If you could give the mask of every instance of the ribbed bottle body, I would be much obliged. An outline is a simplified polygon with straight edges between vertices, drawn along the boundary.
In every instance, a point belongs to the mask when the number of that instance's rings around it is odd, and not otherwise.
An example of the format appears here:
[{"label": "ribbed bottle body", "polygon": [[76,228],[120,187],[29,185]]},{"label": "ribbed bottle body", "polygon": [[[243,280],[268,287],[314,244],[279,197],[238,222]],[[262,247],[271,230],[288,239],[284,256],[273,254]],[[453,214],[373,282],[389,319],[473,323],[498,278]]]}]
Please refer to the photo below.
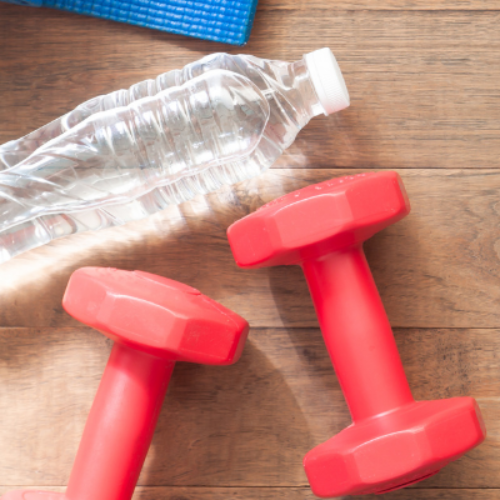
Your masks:
[{"label": "ribbed bottle body", "polygon": [[100,229],[143,218],[168,206],[260,174],[272,165],[312,117],[323,112],[303,60],[293,63],[264,60],[244,55],[215,54],[177,70],[160,75],[156,80],[147,80],[132,87],[90,100],[61,118],[22,138],[0,147],[0,219],[0,262],[59,237],[90,229]]}]

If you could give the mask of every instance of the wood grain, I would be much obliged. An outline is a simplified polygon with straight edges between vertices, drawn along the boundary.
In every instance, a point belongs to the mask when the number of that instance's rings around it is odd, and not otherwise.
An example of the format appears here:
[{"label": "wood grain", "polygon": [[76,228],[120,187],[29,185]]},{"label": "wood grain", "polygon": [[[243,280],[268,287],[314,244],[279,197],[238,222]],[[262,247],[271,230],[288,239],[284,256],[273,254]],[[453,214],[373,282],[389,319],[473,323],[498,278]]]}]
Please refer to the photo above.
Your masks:
[{"label": "wood grain", "polygon": [[[316,317],[301,270],[297,267],[280,267],[257,270],[240,270],[235,264],[225,236],[226,229],[231,223],[285,192],[346,173],[341,170],[286,170],[276,169],[259,178],[219,192],[211,197],[184,204],[140,222],[109,230],[73,236],[20,256],[0,267],[0,325],[33,327],[77,325],[61,308],[62,294],[72,271],[86,265],[111,266],[127,269],[137,268],[188,283],[244,316],[253,326],[268,327],[292,326],[301,327],[317,326]],[[493,171],[401,171],[412,205],[412,212],[407,218],[377,235],[366,244],[367,255],[392,325],[402,327],[500,328],[500,228],[499,223],[500,173]]]},{"label": "wood grain", "polygon": [[[139,484],[151,486],[245,486],[259,487],[302,486],[307,484],[301,463],[303,455],[311,448],[340,431],[350,423],[348,412],[318,329],[253,329],[241,361],[230,367],[211,367],[178,363]],[[98,333],[84,328],[40,329],[5,329],[0,329],[0,412],[2,419],[0,430],[0,484],[54,486],[66,484],[85,420],[106,362],[111,343]],[[415,399],[430,399],[469,395],[476,397],[483,412],[489,434],[484,444],[417,487],[464,488],[500,488],[500,379],[500,330],[404,330],[396,330],[396,338]]]},{"label": "wood grain", "polygon": [[301,464],[304,453],[350,424],[348,412],[325,350],[304,279],[297,267],[243,272],[235,266],[225,236],[227,225],[281,194],[332,177],[370,169],[399,168],[412,201],[412,215],[371,239],[365,249],[392,324],[408,378],[417,400],[469,395],[478,399],[489,433],[484,444],[430,479],[407,489],[366,500],[500,500],[500,259],[499,193],[500,120],[499,99],[500,0],[260,0],[250,43],[243,49],[52,10],[26,8],[0,3],[0,143],[14,139],[63,114],[90,97],[123,88],[218,51],[293,61],[323,45],[331,47],[340,63],[351,94],[351,108],[332,117],[316,117],[299,135],[295,143],[266,176],[168,210],[142,222],[106,231],[77,235],[25,254],[0,267],[0,496],[11,489],[29,486],[64,491],[79,439],[110,349],[111,341],[71,319],[61,308],[61,300],[70,272],[86,264],[145,270],[189,283],[249,319],[253,327],[243,358],[232,368],[178,364],[134,500],[217,500],[229,497],[239,500],[313,500]]},{"label": "wood grain", "polygon": [[497,168],[500,151],[500,110],[498,106],[500,70],[496,56],[500,47],[500,12],[430,11],[334,11],[311,9],[305,17],[302,8],[287,11],[267,10],[258,12],[250,42],[243,49],[46,9],[29,9],[1,4],[0,9],[0,44],[2,51],[0,62],[0,143],[21,136],[57,117],[89,98],[118,89],[183,65],[211,52],[221,51],[250,53],[261,57],[294,60],[308,52],[324,46],[330,46],[339,60],[351,94],[352,103],[349,109],[330,118],[320,117],[313,120],[277,165],[281,167],[418,168]]},{"label": "wood grain", "polygon": [[[315,498],[307,488],[220,488],[198,487],[194,488],[184,487],[144,487],[138,486],[136,490],[133,500],[156,500],[160,499],[169,500],[210,500],[231,498],[235,500],[311,500]],[[54,487],[49,491],[59,492],[63,492],[65,488],[59,487]],[[0,487],[0,495],[10,490]],[[477,497],[477,500],[482,500],[482,497]]]},{"label": "wood grain", "polygon": [[442,11],[445,10],[490,10],[492,11],[500,9],[500,3],[495,0],[491,1],[485,0],[377,0],[336,0],[332,2],[328,0],[296,0],[292,2],[288,0],[259,0],[257,9],[260,11],[279,10],[300,10],[308,12],[312,10],[325,10],[335,14],[341,10],[348,10],[352,11],[363,10],[383,11],[420,10]]},{"label": "wood grain", "polygon": [[[314,500],[315,498],[307,487],[272,488],[235,488],[229,487],[225,488],[197,487],[143,487],[139,486],[136,490],[133,500],[225,500],[229,498],[236,500]],[[458,489],[442,490],[424,489],[420,490],[406,489],[383,495],[369,495],[362,497],[367,500],[496,500],[500,499],[500,490],[496,489],[479,490],[467,489]],[[53,487],[51,491],[64,491],[63,487]],[[0,495],[10,490],[0,487]],[[342,497],[337,500],[347,500],[353,497]]]}]

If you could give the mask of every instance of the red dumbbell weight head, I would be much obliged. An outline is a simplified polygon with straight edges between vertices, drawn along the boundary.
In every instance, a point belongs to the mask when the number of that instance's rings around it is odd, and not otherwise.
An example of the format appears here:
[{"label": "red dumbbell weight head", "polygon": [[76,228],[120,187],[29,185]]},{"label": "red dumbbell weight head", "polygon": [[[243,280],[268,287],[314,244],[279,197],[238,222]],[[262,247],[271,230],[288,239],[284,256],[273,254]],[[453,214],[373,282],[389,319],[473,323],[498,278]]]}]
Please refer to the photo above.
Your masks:
[{"label": "red dumbbell weight head", "polygon": [[81,268],[72,275],[63,300],[65,310],[80,321],[99,330],[115,342],[85,427],[66,493],[26,490],[12,491],[3,496],[3,500],[130,500],[149,447],[175,362],[182,361],[214,365],[227,365],[236,362],[241,354],[248,332],[248,323],[241,317],[190,287],[169,279],[138,271],[132,272],[108,268]]},{"label": "red dumbbell weight head", "polygon": [[277,265],[300,265],[305,273],[324,339],[353,419],[353,424],[306,455],[303,463],[313,491],[319,497],[332,497],[350,494],[381,493],[406,486],[435,474],[443,467],[483,441],[485,430],[478,406],[472,398],[466,397],[435,401],[414,401],[408,385],[389,323],[362,249],[363,242],[377,232],[398,221],[409,213],[410,207],[407,195],[399,175],[393,171],[345,177],[321,183],[289,194],[262,207],[252,214],[238,221],[228,229],[228,237],[236,261],[241,267],[254,268]]},{"label": "red dumbbell weight head", "polygon": [[191,287],[173,280],[141,271],[132,272],[109,268],[82,268],[72,275],[63,300],[63,306],[68,313],[78,320],[100,331],[113,340],[122,344],[157,357],[175,361],[187,361],[192,363],[222,365],[235,363],[241,355],[248,331],[248,324],[243,318]]}]

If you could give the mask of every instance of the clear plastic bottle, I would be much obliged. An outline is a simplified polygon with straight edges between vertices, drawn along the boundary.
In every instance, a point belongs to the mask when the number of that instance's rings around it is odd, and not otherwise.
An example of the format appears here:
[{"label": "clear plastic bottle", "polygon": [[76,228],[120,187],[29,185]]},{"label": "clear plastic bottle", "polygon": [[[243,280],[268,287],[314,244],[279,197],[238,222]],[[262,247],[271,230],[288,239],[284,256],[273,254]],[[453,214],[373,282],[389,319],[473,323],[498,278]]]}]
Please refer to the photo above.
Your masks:
[{"label": "clear plastic bottle", "polygon": [[339,68],[330,50],[322,49],[306,55],[302,60],[293,63],[265,60],[245,55],[213,54],[187,66],[133,86],[86,102],[71,112],[18,140],[0,146],[0,211],[0,262],[59,237],[90,229],[100,229],[143,218],[168,206],[214,190],[224,184],[232,184],[259,174],[271,166],[311,118],[321,113],[330,114],[349,106],[349,96]]}]

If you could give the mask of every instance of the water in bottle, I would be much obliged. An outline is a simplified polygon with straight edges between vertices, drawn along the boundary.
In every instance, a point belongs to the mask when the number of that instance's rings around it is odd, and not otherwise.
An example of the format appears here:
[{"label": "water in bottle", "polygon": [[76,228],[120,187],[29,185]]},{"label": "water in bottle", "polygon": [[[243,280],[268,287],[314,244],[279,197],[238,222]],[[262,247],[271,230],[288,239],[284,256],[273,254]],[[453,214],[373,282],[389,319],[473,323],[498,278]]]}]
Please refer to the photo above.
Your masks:
[{"label": "water in bottle", "polygon": [[69,113],[20,139],[0,146],[0,262],[59,237],[90,229],[96,230],[143,218],[168,206],[257,175],[271,166],[311,118],[321,113],[330,114],[349,106],[349,96],[340,70],[330,50],[322,49],[306,55],[302,60],[292,63],[266,60],[244,55],[213,54],[187,66],[133,86],[86,102]]}]

